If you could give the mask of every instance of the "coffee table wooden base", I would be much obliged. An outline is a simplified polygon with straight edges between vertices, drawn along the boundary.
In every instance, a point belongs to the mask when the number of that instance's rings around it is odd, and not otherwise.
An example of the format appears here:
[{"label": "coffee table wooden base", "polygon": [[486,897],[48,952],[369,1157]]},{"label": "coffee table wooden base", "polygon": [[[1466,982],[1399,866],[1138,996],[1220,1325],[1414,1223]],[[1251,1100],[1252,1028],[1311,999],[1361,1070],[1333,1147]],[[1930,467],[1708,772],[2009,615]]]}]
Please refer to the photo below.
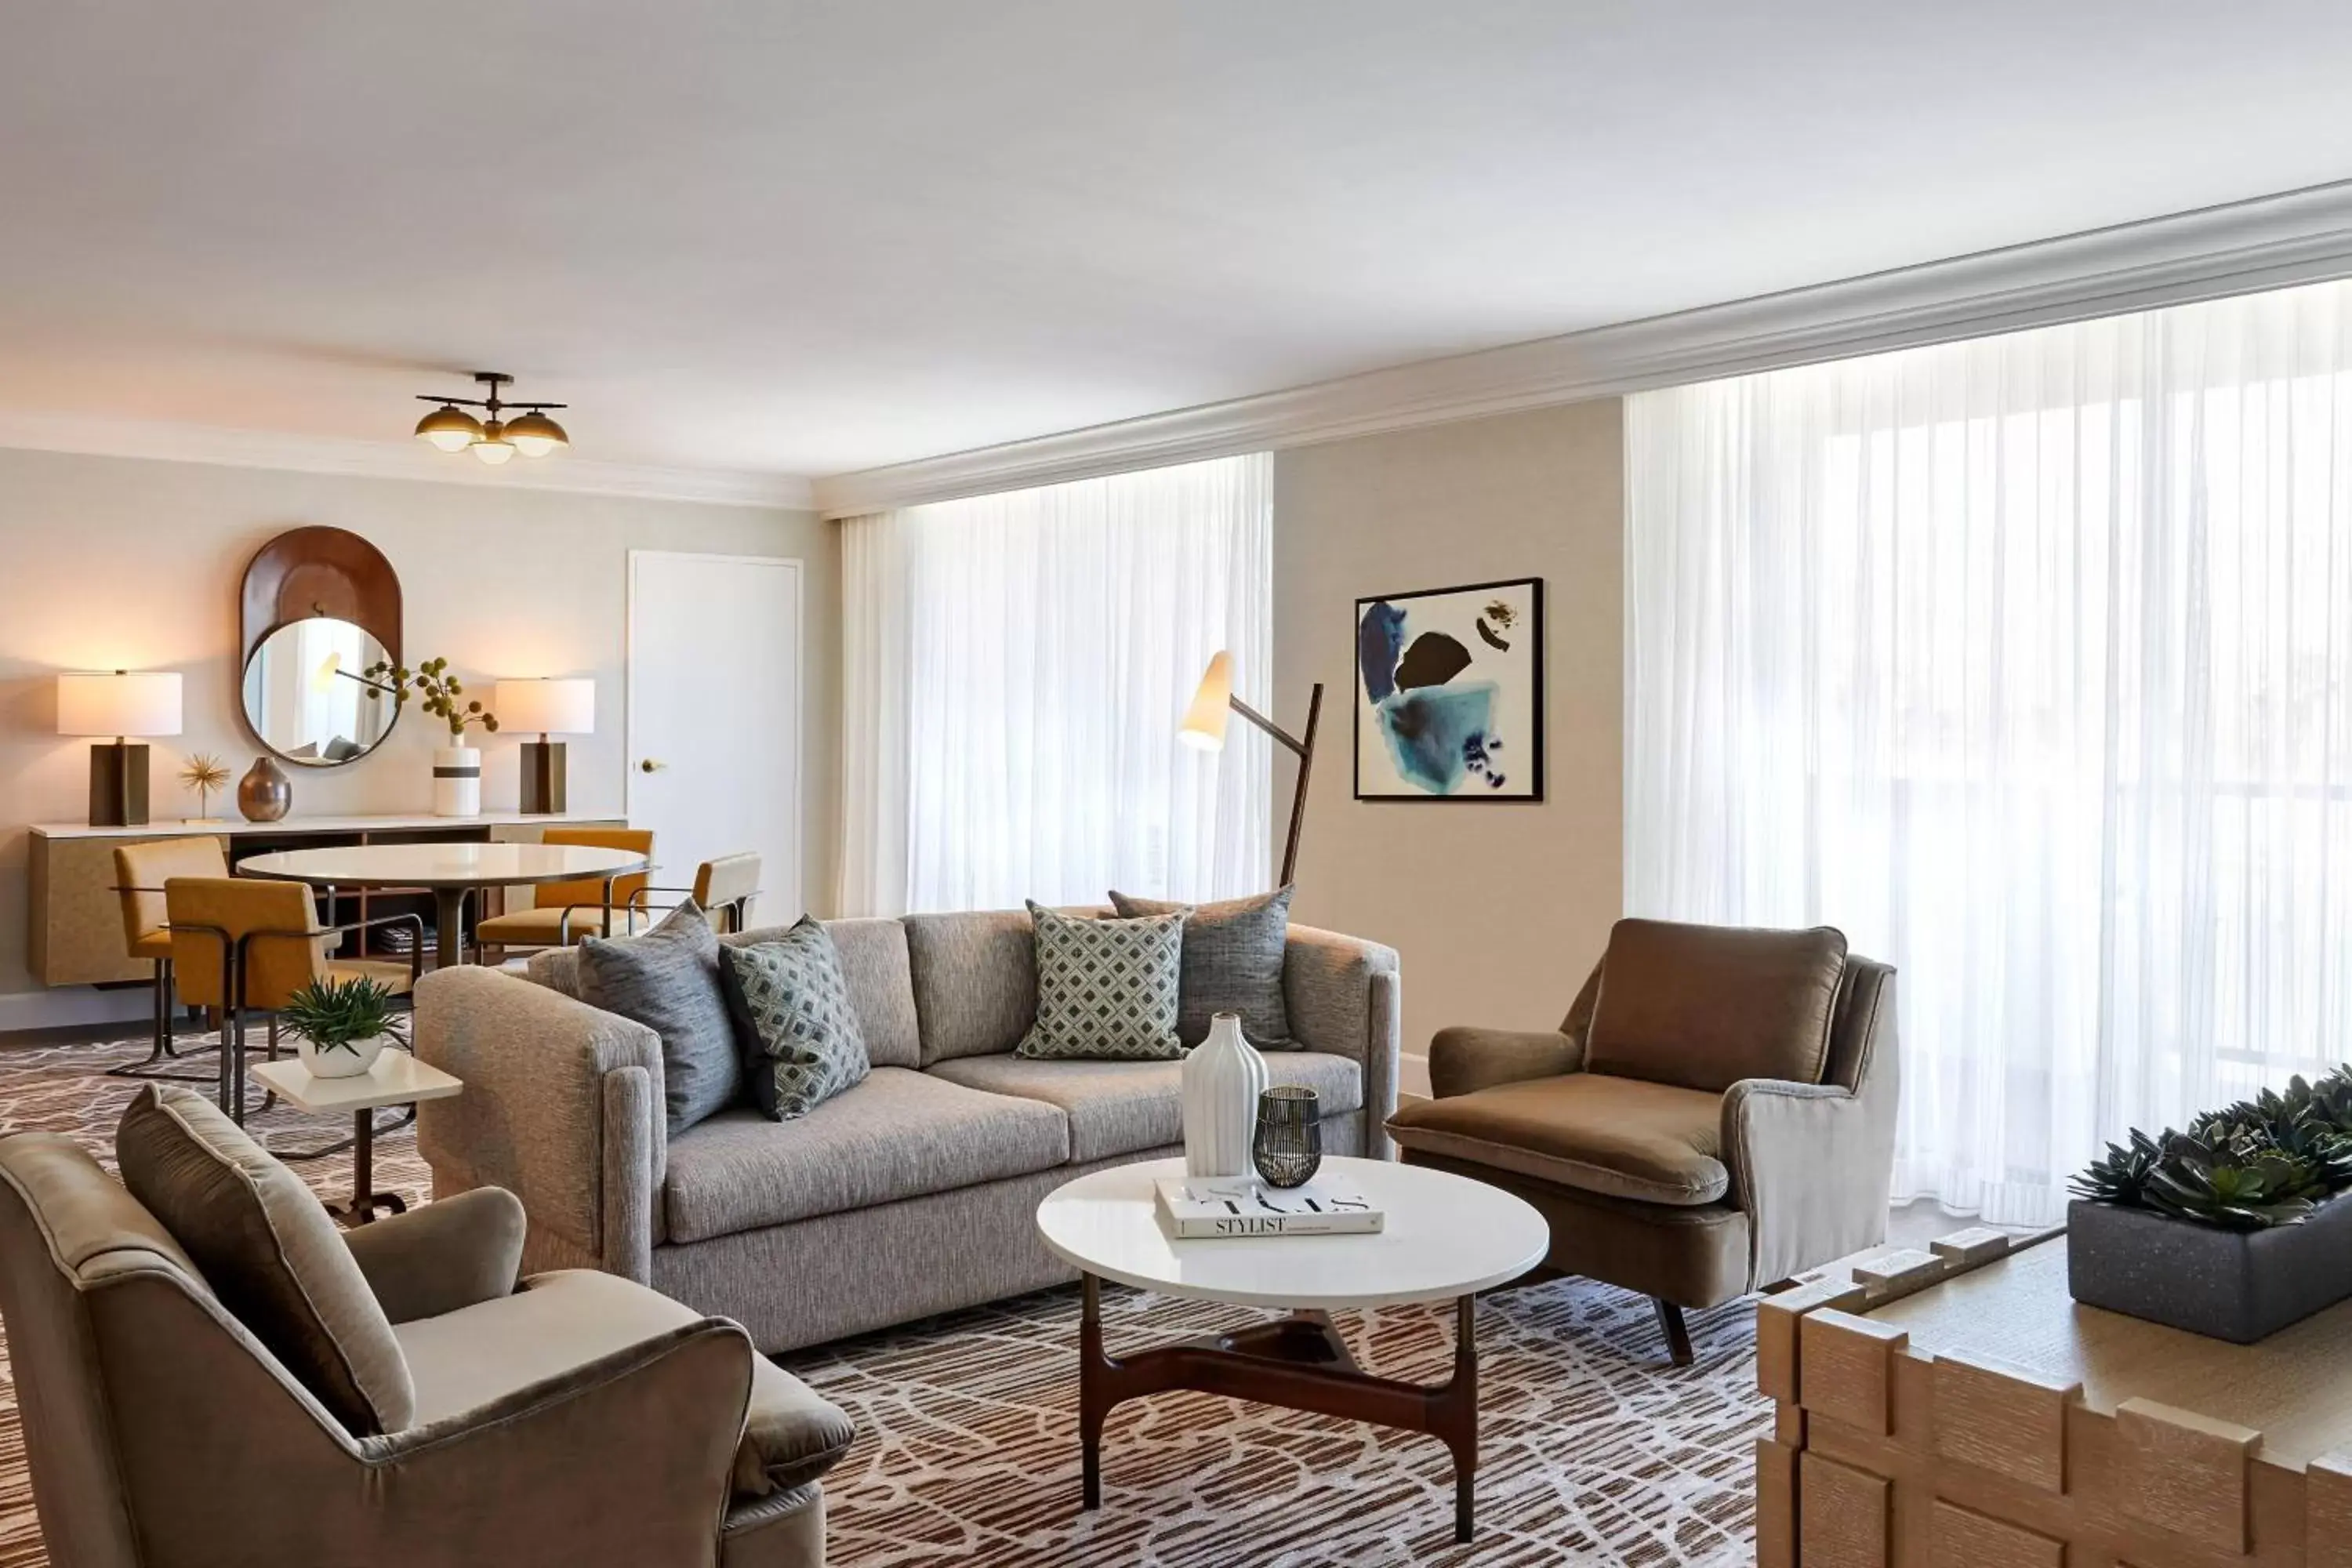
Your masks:
[{"label": "coffee table wooden base", "polygon": [[1456,1347],[1452,1376],[1444,1384],[1426,1386],[1363,1373],[1326,1313],[1305,1312],[1233,1332],[1189,1340],[1114,1359],[1104,1352],[1098,1277],[1085,1273],[1080,1354],[1082,1507],[1091,1510],[1100,1505],[1100,1439],[1109,1411],[1128,1400],[1171,1391],[1194,1391],[1428,1434],[1445,1443],[1453,1457],[1455,1480],[1455,1540],[1471,1541],[1477,1447],[1477,1392],[1474,1297],[1465,1295],[1456,1300]]}]

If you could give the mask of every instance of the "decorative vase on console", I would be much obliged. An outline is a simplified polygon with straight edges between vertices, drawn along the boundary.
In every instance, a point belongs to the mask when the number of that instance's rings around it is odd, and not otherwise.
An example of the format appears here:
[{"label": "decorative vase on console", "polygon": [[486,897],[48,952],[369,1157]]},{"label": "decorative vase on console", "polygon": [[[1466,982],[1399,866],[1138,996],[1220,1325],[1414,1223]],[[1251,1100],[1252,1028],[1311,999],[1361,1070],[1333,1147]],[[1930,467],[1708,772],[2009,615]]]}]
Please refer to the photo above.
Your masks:
[{"label": "decorative vase on console", "polygon": [[1208,1037],[1188,1054],[1181,1073],[1182,1116],[1187,1176],[1194,1179],[1246,1183],[1253,1181],[1253,1143],[1258,1100],[1269,1081],[1265,1058],[1244,1038],[1237,1013],[1215,1014]]},{"label": "decorative vase on console", "polygon": [[251,822],[273,822],[284,818],[291,805],[291,780],[268,754],[258,755],[250,770],[240,779],[236,796],[241,814]]},{"label": "decorative vase on console", "polygon": [[433,814],[443,816],[472,816],[480,814],[481,752],[477,748],[466,746],[436,747],[433,758]]},{"label": "decorative vase on console", "polygon": [[362,673],[366,700],[376,702],[389,694],[396,709],[416,695],[425,710],[446,725],[450,743],[434,751],[433,794],[435,816],[472,816],[480,814],[480,751],[463,743],[468,728],[477,726],[488,732],[497,732],[499,722],[478,699],[466,699],[464,682],[449,673],[446,657],[428,659],[413,670],[387,660],[377,660]]}]

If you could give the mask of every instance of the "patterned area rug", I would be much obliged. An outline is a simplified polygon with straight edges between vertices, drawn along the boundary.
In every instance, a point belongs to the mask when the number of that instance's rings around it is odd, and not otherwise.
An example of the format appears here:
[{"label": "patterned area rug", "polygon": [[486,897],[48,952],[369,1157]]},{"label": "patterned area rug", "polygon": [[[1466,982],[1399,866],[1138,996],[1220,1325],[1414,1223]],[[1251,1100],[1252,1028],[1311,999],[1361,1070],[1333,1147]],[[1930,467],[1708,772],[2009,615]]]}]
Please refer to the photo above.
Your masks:
[{"label": "patterned area rug", "polygon": [[[1451,1462],[1434,1439],[1191,1394],[1125,1405],[1109,1418],[1104,1446],[1104,1508],[1089,1517],[1077,1510],[1076,1291],[1053,1290],[784,1357],[783,1363],[854,1415],[857,1446],[827,1478],[829,1561],[836,1568],[945,1564],[1059,1568],[1377,1568],[1390,1565],[1683,1564],[1723,1568],[1752,1560],[1752,1440],[1769,1428],[1770,1406],[1755,1389],[1750,1308],[1740,1303],[1691,1318],[1697,1364],[1673,1370],[1645,1300],[1587,1282],[1569,1279],[1503,1291],[1480,1303],[1482,1426],[1475,1542],[1453,1543]],[[0,1132],[45,1128],[77,1135],[104,1161],[121,1107],[138,1086],[101,1073],[145,1054],[141,1042],[0,1051]],[[1339,1319],[1366,1369],[1412,1381],[1441,1382],[1453,1357],[1450,1310],[1403,1306]],[[1106,1292],[1107,1339],[1112,1352],[1238,1326],[1248,1311],[1114,1289]],[[45,1565],[11,1384],[0,1380],[0,1568]],[[430,1180],[405,1130],[377,1142],[376,1184],[422,1203]],[[251,1121],[272,1146],[299,1147],[341,1137],[342,1125],[278,1106]],[[347,1154],[295,1166],[327,1196],[349,1194]]]}]

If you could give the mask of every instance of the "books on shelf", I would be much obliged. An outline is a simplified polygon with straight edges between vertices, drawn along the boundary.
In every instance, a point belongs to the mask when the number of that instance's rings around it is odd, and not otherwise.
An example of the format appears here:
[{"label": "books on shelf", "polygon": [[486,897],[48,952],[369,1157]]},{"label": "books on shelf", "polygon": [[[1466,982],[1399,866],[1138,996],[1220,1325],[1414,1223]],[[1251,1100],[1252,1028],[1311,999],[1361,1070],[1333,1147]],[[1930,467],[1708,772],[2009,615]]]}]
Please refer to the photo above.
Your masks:
[{"label": "books on shelf", "polygon": [[1317,1179],[1292,1189],[1277,1189],[1253,1179],[1210,1180],[1179,1177],[1157,1180],[1158,1205],[1179,1239],[1377,1233],[1384,1228],[1384,1212],[1359,1188],[1341,1181]]}]

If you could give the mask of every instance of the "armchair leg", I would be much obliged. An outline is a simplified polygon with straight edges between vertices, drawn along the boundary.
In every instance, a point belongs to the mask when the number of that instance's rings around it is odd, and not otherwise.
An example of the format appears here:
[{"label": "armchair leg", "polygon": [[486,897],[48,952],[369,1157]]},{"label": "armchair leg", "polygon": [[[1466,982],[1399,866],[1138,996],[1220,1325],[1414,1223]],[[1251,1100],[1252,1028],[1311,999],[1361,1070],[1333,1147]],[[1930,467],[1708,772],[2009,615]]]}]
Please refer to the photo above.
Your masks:
[{"label": "armchair leg", "polygon": [[1666,1340],[1672,1363],[1675,1367],[1688,1367],[1694,1363],[1694,1351],[1681,1309],[1676,1305],[1661,1298],[1653,1298],[1653,1304],[1660,1328]]}]

